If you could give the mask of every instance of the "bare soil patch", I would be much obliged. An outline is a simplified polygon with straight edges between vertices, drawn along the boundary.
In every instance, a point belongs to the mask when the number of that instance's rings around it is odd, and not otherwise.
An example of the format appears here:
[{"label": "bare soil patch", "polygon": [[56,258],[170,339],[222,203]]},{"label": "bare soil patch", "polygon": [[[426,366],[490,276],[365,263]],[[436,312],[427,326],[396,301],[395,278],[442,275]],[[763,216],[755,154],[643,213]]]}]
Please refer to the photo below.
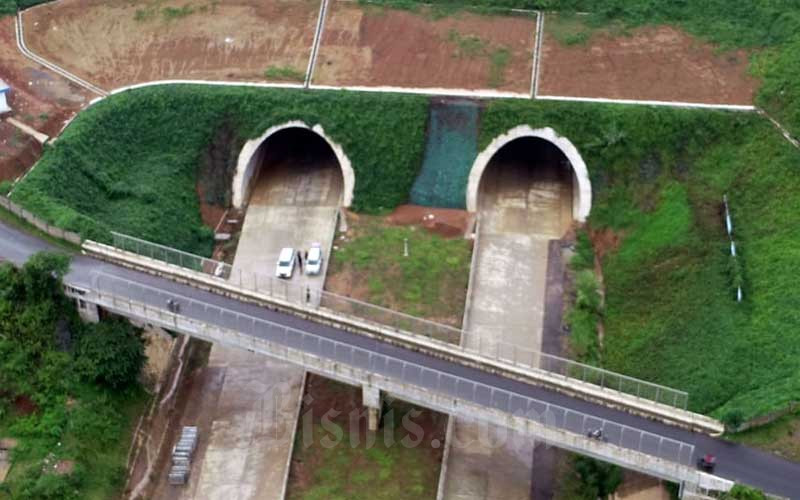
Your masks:
[{"label": "bare soil patch", "polygon": [[344,86],[396,86],[430,88],[491,89],[528,93],[530,88],[536,20],[534,16],[482,16],[462,11],[438,19],[430,10],[422,8],[415,12],[375,6],[363,6],[353,2],[333,1],[330,6],[323,33],[313,80],[317,84]]},{"label": "bare soil patch", "polygon": [[100,0],[64,0],[36,8],[25,14],[26,43],[31,50],[105,89],[149,81],[169,79],[226,79],[255,81],[278,80],[282,77],[268,78],[264,75],[269,68],[289,68],[304,73],[309,60],[320,4],[320,0],[234,0],[222,2],[201,0],[184,1],[170,0],[119,2],[110,3]]},{"label": "bare soil patch", "polygon": [[465,235],[471,218],[468,212],[463,210],[435,208],[413,205],[400,205],[386,219],[387,223],[397,225],[418,225],[434,233],[447,238],[457,238]]},{"label": "bare soil patch", "polygon": [[759,81],[748,75],[748,54],[744,51],[718,52],[714,46],[697,40],[679,29],[667,26],[645,27],[634,30],[627,36],[601,31],[577,31],[573,36],[571,46],[558,41],[563,37],[556,16],[547,15],[545,25],[539,81],[539,95],[645,100],[674,101],[701,103],[751,105]]},{"label": "bare soil patch", "polygon": [[[375,434],[366,430],[366,413],[361,405],[361,389],[309,374],[307,381],[289,477],[287,499],[334,498],[369,499],[405,499],[434,498],[437,488],[448,416],[430,410],[416,407],[398,400],[385,400],[381,426]],[[337,439],[334,428],[341,433]],[[404,423],[404,416],[411,425]]]},{"label": "bare soil patch", "polygon": [[[48,71],[25,58],[19,51],[16,45],[14,18],[10,16],[0,19],[0,78],[7,82],[11,88],[9,95],[9,104],[12,109],[11,116],[52,137],[57,135],[66,121],[72,117],[93,95],[63,78]],[[3,121],[0,125],[0,180],[13,180],[21,175],[34,164],[41,154],[41,148],[36,141],[23,134],[11,125]]]}]

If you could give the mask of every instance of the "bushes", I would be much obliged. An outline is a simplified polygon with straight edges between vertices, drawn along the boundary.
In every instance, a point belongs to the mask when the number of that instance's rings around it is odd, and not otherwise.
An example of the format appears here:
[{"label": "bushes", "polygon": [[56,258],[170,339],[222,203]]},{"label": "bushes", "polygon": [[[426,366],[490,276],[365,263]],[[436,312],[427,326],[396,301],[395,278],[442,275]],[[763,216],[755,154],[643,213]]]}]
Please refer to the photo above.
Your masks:
[{"label": "bushes", "polygon": [[79,370],[91,381],[105,385],[113,389],[126,388],[135,382],[145,361],[144,346],[136,331],[126,320],[116,320],[94,324],[86,325],[78,345],[77,358]]},{"label": "bushes", "polygon": [[[108,382],[128,381],[135,376],[130,358],[134,358],[140,367],[142,346],[129,325],[118,322],[87,326],[78,321],[76,307],[63,296],[59,277],[67,270],[64,257],[39,253],[21,270],[7,264],[0,266],[0,403],[5,435],[19,438],[19,443],[12,457],[14,465],[0,492],[2,498],[29,499],[113,498],[121,491],[119,468],[124,468],[128,444],[121,434],[133,423],[134,413],[128,407],[136,409],[144,402],[142,391],[134,384],[121,391],[117,382],[114,390],[94,383],[95,378]],[[82,380],[78,367],[91,360],[101,376],[92,375],[92,381]],[[74,468],[70,474],[52,473],[53,464],[61,461],[70,462]],[[73,350],[72,338],[80,339],[80,349]],[[4,410],[14,405],[17,409],[6,414]],[[109,353],[128,354],[112,358]]]},{"label": "bushes", "polygon": [[[271,126],[299,119],[311,125],[321,124],[330,138],[341,145],[353,164],[356,180],[353,209],[372,213],[390,209],[405,201],[420,166],[428,102],[425,97],[336,92],[317,92],[179,85],[144,88],[113,96],[86,110],[70,125],[53,148],[48,148],[35,170],[18,186],[13,198],[24,207],[63,228],[100,241],[107,241],[112,229],[195,253],[210,255],[213,233],[201,223],[196,189],[199,171],[216,171],[203,165],[209,155],[208,149],[221,127],[232,131],[235,137],[222,137],[235,144],[258,136]],[[218,160],[230,168],[236,165],[235,157]],[[225,155],[239,154],[232,148],[220,148]]]}]

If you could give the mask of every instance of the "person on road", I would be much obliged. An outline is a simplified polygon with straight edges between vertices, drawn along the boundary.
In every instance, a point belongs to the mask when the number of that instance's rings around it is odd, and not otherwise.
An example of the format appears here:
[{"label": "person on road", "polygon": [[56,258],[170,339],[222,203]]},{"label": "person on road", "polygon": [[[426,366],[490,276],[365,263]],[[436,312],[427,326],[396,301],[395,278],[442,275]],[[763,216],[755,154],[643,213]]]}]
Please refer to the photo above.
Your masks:
[{"label": "person on road", "polygon": [[303,271],[303,265],[302,252],[299,250],[297,250],[297,259],[298,267],[301,274]]}]

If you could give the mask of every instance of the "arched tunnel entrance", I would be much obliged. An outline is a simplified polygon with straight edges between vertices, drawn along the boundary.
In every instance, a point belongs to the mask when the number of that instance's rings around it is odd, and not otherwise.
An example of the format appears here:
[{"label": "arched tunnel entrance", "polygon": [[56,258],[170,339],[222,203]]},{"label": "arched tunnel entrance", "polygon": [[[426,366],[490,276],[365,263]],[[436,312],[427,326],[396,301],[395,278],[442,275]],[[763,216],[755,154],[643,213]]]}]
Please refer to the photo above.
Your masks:
[{"label": "arched tunnel entrance", "polygon": [[549,128],[535,130],[522,125],[498,137],[477,157],[469,177],[467,193],[467,208],[478,215],[475,268],[470,284],[471,307],[465,327],[469,344],[490,354],[514,345],[524,350],[518,353],[530,357],[530,351],[558,353],[560,344],[561,308],[560,280],[564,269],[554,269],[561,265],[561,240],[575,220],[584,221],[591,204],[591,191],[585,164],[572,144]]},{"label": "arched tunnel entrance", "polygon": [[253,185],[250,194],[249,205],[320,206],[340,206],[342,197],[343,179],[340,165],[332,148],[319,134],[307,128],[291,127],[276,132],[261,143],[255,157],[256,162]]},{"label": "arched tunnel entrance", "polygon": [[[323,285],[328,256],[335,230],[339,208],[346,202],[349,164],[341,151],[319,130],[310,128],[301,122],[293,122],[269,129],[262,137],[248,142],[241,152],[233,187],[234,205],[244,209],[244,221],[235,254],[232,278],[240,281],[246,286],[287,300],[317,301]],[[294,264],[289,278],[278,280],[276,269],[283,248],[293,248]],[[319,272],[311,273],[303,266],[306,255],[311,248],[317,246],[324,252]],[[352,169],[349,184],[352,189]]]},{"label": "arched tunnel entrance", "polygon": [[485,223],[502,225],[497,230],[527,234],[537,234],[559,239],[568,229],[572,221],[574,181],[574,174],[568,159],[560,149],[548,141],[537,137],[523,137],[514,140],[505,145],[492,156],[480,180],[478,196],[478,208]]}]

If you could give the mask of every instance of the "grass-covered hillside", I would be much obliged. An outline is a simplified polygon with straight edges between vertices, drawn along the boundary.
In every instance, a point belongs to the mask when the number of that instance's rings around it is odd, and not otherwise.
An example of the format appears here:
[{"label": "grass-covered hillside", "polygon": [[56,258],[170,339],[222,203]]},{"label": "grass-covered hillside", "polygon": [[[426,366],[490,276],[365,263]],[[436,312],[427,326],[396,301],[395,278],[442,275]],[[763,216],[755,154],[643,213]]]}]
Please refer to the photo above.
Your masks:
[{"label": "grass-covered hillside", "polygon": [[[723,416],[734,410],[747,417],[768,411],[800,398],[800,333],[800,287],[796,286],[800,259],[800,232],[797,227],[800,198],[800,152],[787,143],[767,121],[755,114],[620,106],[555,104],[545,106],[518,102],[495,102],[484,112],[479,149],[512,125],[552,126],[575,143],[589,166],[594,198],[589,224],[593,231],[606,230],[603,264],[606,291],[604,364],[612,369],[689,391],[691,408]],[[722,197],[726,192],[730,199],[741,266],[739,271],[732,267],[722,212]],[[735,303],[733,282],[741,276],[744,281],[744,302]]]},{"label": "grass-covered hillside", "polygon": [[244,141],[261,135],[269,126],[300,119],[311,125],[321,124],[328,135],[341,145],[352,162],[356,175],[353,209],[373,213],[404,203],[420,166],[427,115],[427,99],[422,97],[335,92],[313,92],[181,85],[152,87],[111,96],[83,112],[73,121],[53,147],[47,149],[35,169],[13,193],[13,200],[60,226],[103,241],[109,228],[201,254],[210,253],[213,235],[201,222],[197,192],[198,175],[212,176],[228,190],[239,150]]}]

